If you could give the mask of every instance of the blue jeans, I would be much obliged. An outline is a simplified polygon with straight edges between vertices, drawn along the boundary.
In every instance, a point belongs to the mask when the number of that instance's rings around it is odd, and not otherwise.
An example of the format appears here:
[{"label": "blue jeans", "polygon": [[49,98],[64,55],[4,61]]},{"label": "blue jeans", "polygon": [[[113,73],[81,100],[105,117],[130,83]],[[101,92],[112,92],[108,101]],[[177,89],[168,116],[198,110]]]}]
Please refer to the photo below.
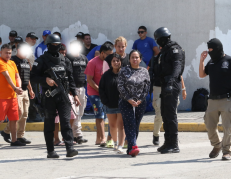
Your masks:
[{"label": "blue jeans", "polygon": [[89,99],[93,107],[94,112],[95,116],[95,118],[100,119],[104,119],[105,121],[106,117],[106,114],[104,113],[103,104],[102,104],[99,96],[95,95],[91,95],[90,97],[89,95]]}]

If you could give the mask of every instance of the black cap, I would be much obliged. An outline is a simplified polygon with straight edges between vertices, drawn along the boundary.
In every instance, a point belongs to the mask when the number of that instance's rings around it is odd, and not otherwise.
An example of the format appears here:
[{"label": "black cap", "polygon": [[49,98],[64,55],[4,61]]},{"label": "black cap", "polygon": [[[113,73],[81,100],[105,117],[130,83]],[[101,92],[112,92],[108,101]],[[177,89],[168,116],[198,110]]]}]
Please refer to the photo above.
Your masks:
[{"label": "black cap", "polygon": [[56,43],[60,44],[61,42],[60,37],[58,35],[54,34],[49,34],[51,35],[48,35],[46,39],[45,44],[46,45],[50,43]]},{"label": "black cap", "polygon": [[34,38],[38,39],[37,35],[33,32],[29,32],[31,33],[28,33],[26,37]]},{"label": "black cap", "polygon": [[82,32],[78,32],[76,36],[74,37],[79,37],[83,38],[84,37],[84,33]]},{"label": "black cap", "polygon": [[9,36],[14,37],[18,36],[17,35],[17,32],[15,30],[11,30],[13,31],[10,31]]},{"label": "black cap", "polygon": [[171,34],[169,30],[167,30],[169,29],[165,27],[161,27],[159,28],[154,32],[154,36],[155,40],[157,40],[162,37],[167,37],[171,36]]},{"label": "black cap", "polygon": [[18,36],[14,39],[15,44],[16,43],[20,43],[24,41],[23,40],[22,37]]}]

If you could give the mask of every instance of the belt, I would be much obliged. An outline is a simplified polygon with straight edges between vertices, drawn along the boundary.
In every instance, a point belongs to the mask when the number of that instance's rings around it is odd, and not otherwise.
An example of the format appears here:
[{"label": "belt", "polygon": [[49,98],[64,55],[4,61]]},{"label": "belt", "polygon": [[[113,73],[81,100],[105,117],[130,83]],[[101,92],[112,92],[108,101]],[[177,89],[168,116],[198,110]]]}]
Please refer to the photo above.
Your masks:
[{"label": "belt", "polygon": [[75,86],[78,88],[80,88],[86,86],[83,84],[79,84]]},{"label": "belt", "polygon": [[48,97],[53,97],[60,92],[58,88],[55,88],[55,89],[51,91],[49,88],[45,93],[45,96]]},{"label": "belt", "polygon": [[230,93],[226,93],[228,94],[218,95],[211,95],[210,94],[209,99],[219,99],[230,98]]}]

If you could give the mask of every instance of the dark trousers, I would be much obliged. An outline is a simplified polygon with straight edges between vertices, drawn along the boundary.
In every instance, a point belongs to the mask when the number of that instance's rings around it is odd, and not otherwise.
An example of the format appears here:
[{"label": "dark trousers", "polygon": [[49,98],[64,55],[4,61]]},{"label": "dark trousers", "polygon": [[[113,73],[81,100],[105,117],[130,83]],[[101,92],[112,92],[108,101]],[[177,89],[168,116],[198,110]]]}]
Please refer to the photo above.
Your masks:
[{"label": "dark trousers", "polygon": [[126,138],[128,142],[128,153],[132,148],[132,146],[136,146],[136,141],[139,133],[139,129],[140,123],[144,114],[146,107],[146,101],[143,101],[139,106],[135,108],[135,116],[134,113],[133,108],[131,104],[128,102],[124,100],[120,99],[119,102],[119,108],[121,112],[123,120],[126,137]]},{"label": "dark trousers", "polygon": [[53,97],[46,98],[44,94],[43,99],[43,103],[45,111],[44,131],[44,134],[47,147],[47,151],[50,152],[54,151],[54,146],[53,142],[54,138],[55,122],[55,118],[57,114],[57,110],[60,119],[61,131],[62,136],[64,140],[66,147],[67,150],[73,147],[73,135],[72,130],[70,124],[71,107],[65,103],[65,102],[60,94],[58,94]]},{"label": "dark trousers", "polygon": [[161,89],[161,113],[163,121],[163,127],[165,131],[165,132],[164,136],[166,141],[176,141],[178,136],[178,129],[177,110],[178,96],[179,96],[181,89],[181,82],[179,81],[175,81],[177,82],[173,82],[173,91],[171,95],[166,95],[164,91],[166,84],[162,84]]}]

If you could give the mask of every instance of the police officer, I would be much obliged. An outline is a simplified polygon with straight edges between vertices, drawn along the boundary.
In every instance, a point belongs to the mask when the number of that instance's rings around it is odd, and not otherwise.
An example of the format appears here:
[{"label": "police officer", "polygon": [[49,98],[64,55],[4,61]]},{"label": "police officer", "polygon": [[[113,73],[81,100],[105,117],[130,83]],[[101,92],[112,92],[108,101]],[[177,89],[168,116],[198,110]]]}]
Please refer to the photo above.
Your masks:
[{"label": "police officer", "polygon": [[79,101],[80,99],[81,106],[76,107],[77,116],[76,117],[74,120],[72,127],[74,137],[74,141],[79,144],[84,143],[85,143],[89,140],[83,138],[83,135],[81,129],[82,128],[81,123],[81,117],[83,116],[84,110],[86,106],[87,100],[87,98],[85,94],[86,78],[84,72],[86,68],[88,61],[87,57],[81,54],[80,55],[81,49],[81,44],[78,40],[71,42],[70,46],[71,46],[70,50],[70,54],[66,54],[68,55],[66,56],[71,62],[73,70],[73,75],[76,86],[76,91],[78,95]]},{"label": "police officer", "polygon": [[12,46],[12,56],[18,55],[17,54],[17,46],[18,44],[23,42],[23,41],[22,37],[18,36],[16,38],[15,36],[14,43],[14,49]]},{"label": "police officer", "polygon": [[52,91],[58,86],[48,73],[45,71],[52,68],[56,75],[61,79],[62,83],[66,88],[65,92],[68,94],[70,89],[71,93],[73,94],[76,105],[80,105],[80,104],[75,88],[76,88],[72,74],[72,70],[70,62],[67,58],[66,60],[63,55],[59,53],[59,49],[61,44],[61,41],[58,35],[54,34],[49,34],[44,44],[48,46],[48,51],[42,55],[34,62],[31,74],[31,81],[41,84],[43,93],[42,101],[43,107],[45,111],[44,132],[45,139],[48,153],[47,158],[59,158],[59,155],[54,151],[54,147],[53,140],[54,136],[55,122],[56,112],[57,110],[60,118],[61,131],[66,147],[67,153],[66,157],[72,157],[78,154],[78,151],[73,148],[73,136],[71,127],[70,122],[71,106],[66,104],[62,95],[60,92],[52,97],[47,94],[47,92]]},{"label": "police officer", "polygon": [[[32,142],[24,138],[25,131],[26,121],[28,117],[28,111],[30,103],[28,94],[28,90],[29,90],[30,98],[33,99],[35,95],[32,89],[30,82],[30,67],[29,63],[26,59],[27,55],[24,49],[29,48],[29,46],[25,43],[20,43],[18,44],[17,45],[17,55],[11,57],[11,60],[14,61],[17,67],[21,81],[21,85],[23,92],[21,95],[17,95],[18,104],[19,108],[19,117],[17,135],[17,140],[25,144],[29,144]],[[8,123],[4,130],[1,134],[6,142],[10,142],[10,128],[9,121]]]},{"label": "police officer", "polygon": [[159,148],[157,149],[161,154],[170,153],[179,153],[180,151],[178,145],[178,128],[177,113],[176,115],[177,109],[178,97],[180,93],[181,89],[181,76],[183,72],[184,68],[185,60],[185,54],[182,48],[175,42],[170,39],[171,35],[170,31],[166,27],[162,27],[157,29],[154,33],[154,37],[159,46],[162,47],[161,56],[159,60],[160,68],[161,92],[161,113],[163,120],[163,125],[165,132],[164,136],[165,140],[164,144]]},{"label": "police officer", "polygon": [[16,48],[15,43],[15,39],[17,36],[18,35],[16,31],[14,30],[13,30],[9,32],[9,39],[11,41],[7,44],[11,45],[12,49],[12,51]]},{"label": "police officer", "polygon": [[[205,117],[204,118],[206,127],[208,132],[208,136],[212,146],[214,147],[209,156],[210,158],[214,158],[218,156],[222,148],[223,155],[221,160],[230,160],[230,155],[231,149],[230,151],[231,141],[231,122],[230,124],[231,118],[231,98],[230,100],[231,92],[231,57],[225,54],[224,55],[223,46],[219,39],[214,38],[207,42],[208,47],[208,51],[202,52],[200,60],[199,71],[199,77],[203,78],[209,75],[209,79],[210,93],[208,101],[208,107],[205,113]],[[224,134],[223,139],[220,138],[217,128],[218,125],[220,114],[222,118],[222,123]],[[204,67],[204,61],[209,53],[211,60]]]}]

